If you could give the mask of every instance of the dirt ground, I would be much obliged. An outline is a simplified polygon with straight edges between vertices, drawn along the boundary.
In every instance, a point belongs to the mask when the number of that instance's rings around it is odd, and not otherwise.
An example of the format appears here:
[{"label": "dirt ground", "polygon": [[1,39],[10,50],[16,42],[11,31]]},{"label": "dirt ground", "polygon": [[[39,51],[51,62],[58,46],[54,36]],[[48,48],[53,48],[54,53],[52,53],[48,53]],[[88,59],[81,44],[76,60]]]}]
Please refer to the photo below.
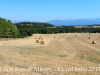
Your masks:
[{"label": "dirt ground", "polygon": [[[0,75],[100,75],[100,33],[65,33],[63,34],[33,34],[33,36],[25,38],[19,39],[0,39]],[[39,44],[41,43],[36,43],[36,40],[39,40],[39,42],[41,41],[40,37],[43,38],[44,44],[44,45]],[[92,41],[96,41],[96,44],[92,44]],[[90,40],[89,38],[90,36]]]}]

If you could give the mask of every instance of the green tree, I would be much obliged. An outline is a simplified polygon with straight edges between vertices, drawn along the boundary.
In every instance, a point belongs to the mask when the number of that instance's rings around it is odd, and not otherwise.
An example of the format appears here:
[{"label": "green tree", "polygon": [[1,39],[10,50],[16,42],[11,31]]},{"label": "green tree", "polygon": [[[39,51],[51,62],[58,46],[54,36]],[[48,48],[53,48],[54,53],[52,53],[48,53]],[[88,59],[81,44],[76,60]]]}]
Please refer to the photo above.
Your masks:
[{"label": "green tree", "polygon": [[14,37],[12,38],[17,37],[18,33],[17,27],[14,25],[13,24],[10,20],[7,20],[3,18],[0,18],[0,37],[3,38],[10,38]]}]

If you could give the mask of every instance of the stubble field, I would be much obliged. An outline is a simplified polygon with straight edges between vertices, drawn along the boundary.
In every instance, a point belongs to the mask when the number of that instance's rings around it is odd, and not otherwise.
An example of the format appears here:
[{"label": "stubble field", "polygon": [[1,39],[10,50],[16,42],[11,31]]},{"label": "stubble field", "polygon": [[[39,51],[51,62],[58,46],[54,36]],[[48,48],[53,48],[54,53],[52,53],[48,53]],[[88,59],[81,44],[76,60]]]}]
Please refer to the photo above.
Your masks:
[{"label": "stubble field", "polygon": [[[33,36],[21,39],[0,39],[0,75],[100,75],[100,33],[79,33],[65,33],[63,34],[33,34]],[[42,41],[39,39],[40,35],[42,39],[43,37],[44,45],[40,45],[39,43],[35,43],[36,40]],[[92,41],[96,41],[96,44],[92,44]],[[90,40],[89,38],[90,36]]]}]

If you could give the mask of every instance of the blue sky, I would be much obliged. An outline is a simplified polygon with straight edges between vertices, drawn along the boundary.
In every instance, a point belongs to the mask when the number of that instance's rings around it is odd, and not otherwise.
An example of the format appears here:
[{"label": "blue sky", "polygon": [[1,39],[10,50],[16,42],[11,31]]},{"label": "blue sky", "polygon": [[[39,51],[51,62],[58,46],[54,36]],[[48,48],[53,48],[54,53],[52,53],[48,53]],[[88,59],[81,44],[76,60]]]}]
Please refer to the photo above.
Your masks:
[{"label": "blue sky", "polygon": [[0,0],[0,17],[12,20],[13,21],[38,21],[43,22],[51,20],[59,19],[60,20],[75,19],[80,19],[95,18],[100,18],[100,0]]}]

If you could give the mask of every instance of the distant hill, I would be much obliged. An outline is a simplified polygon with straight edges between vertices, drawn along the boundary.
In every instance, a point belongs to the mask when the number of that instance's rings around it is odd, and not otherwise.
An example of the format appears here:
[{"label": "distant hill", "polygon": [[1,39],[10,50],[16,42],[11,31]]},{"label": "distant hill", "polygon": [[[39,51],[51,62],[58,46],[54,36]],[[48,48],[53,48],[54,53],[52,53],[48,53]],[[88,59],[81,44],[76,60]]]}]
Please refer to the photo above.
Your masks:
[{"label": "distant hill", "polygon": [[14,23],[26,22],[31,22],[29,21],[24,20],[20,21],[11,21]]},{"label": "distant hill", "polygon": [[96,18],[94,19],[79,19],[67,20],[56,20],[48,21],[46,22],[57,26],[64,25],[89,25],[96,24],[100,24],[100,18]]}]

